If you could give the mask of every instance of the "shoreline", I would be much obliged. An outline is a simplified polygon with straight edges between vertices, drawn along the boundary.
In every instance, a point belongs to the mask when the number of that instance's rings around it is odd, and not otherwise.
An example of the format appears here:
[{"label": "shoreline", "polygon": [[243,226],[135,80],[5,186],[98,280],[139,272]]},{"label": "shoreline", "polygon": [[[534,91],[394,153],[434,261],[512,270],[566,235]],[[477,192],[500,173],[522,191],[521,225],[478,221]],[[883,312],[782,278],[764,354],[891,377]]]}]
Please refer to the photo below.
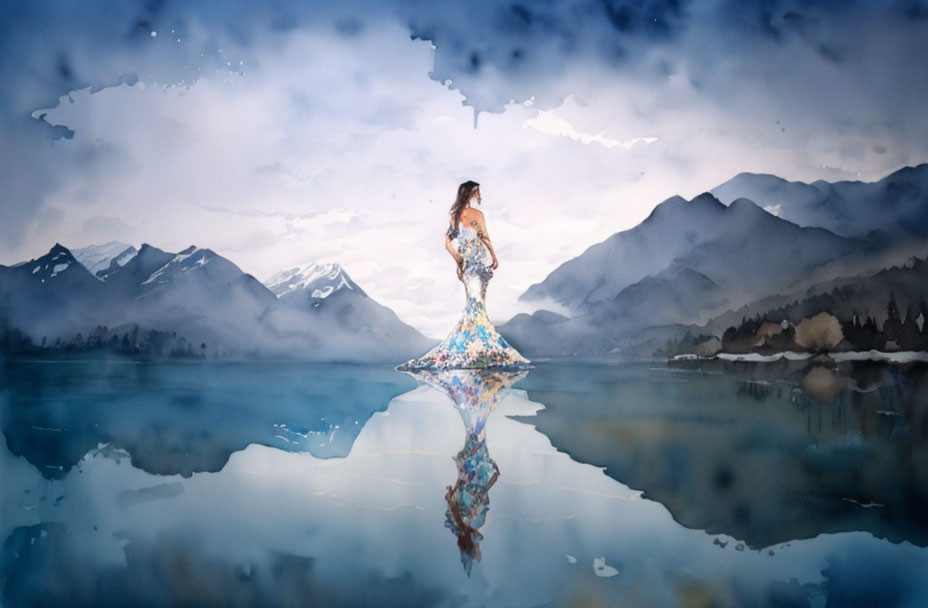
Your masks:
[{"label": "shoreline", "polygon": [[[668,362],[718,359],[727,361],[750,362],[773,362],[783,360],[789,360],[794,361],[811,359],[821,353],[814,353],[790,351],[782,351],[782,352],[766,355],[758,353],[719,353],[710,357],[701,357],[694,354],[683,354],[667,359]],[[928,351],[906,351],[888,352],[873,350],[867,351],[852,351],[825,353],[836,362],[853,361],[876,361],[894,363],[928,362]]]}]

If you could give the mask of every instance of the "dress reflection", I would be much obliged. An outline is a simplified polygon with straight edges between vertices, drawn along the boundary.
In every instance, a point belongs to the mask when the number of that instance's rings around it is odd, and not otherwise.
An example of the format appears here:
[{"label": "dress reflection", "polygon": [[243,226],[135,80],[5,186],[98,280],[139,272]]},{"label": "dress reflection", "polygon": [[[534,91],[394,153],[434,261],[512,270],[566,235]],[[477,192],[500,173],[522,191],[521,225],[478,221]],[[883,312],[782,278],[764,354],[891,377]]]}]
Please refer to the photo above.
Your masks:
[{"label": "dress reflection", "polygon": [[447,486],[445,497],[448,506],[444,523],[456,536],[463,566],[469,577],[474,561],[481,561],[480,541],[485,537],[479,530],[484,526],[489,508],[489,491],[501,475],[499,468],[488,452],[485,433],[487,420],[513,384],[528,374],[527,370],[509,371],[486,369],[451,369],[447,370],[420,370],[407,372],[418,380],[443,392],[450,397],[465,423],[465,439],[463,447],[454,458],[458,473],[454,485]]}]

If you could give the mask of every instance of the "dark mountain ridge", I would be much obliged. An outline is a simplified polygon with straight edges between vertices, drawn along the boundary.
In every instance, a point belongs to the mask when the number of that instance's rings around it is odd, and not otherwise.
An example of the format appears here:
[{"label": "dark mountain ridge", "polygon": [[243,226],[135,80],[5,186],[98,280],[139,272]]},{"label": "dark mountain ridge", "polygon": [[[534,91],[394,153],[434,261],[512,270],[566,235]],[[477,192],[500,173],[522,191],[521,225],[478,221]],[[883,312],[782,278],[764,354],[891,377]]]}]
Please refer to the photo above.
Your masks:
[{"label": "dark mountain ridge", "polygon": [[[700,327],[709,321],[764,300],[817,289],[838,277],[864,277],[928,252],[928,164],[902,169],[877,182],[798,183],[767,175],[741,174],[712,191],[722,195],[722,201],[707,192],[687,201],[678,196],[662,201],[640,225],[613,235],[553,270],[543,282],[531,286],[519,299],[537,303],[540,309],[531,314],[520,314],[501,326],[500,331],[529,357],[598,356],[637,348],[643,336],[659,336],[682,326]],[[543,309],[547,306],[566,314],[553,314]]]},{"label": "dark mountain ridge", "polygon": [[[171,352],[180,347],[162,336],[172,336],[181,341],[180,350],[187,352],[190,344],[195,355],[220,358],[260,356],[315,360],[400,361],[427,348],[432,343],[358,288],[338,295],[320,309],[292,306],[282,302],[262,283],[210,249],[191,246],[177,253],[166,252],[145,242],[132,258],[120,265],[115,259],[95,277],[60,243],[43,256],[16,266],[0,266],[0,313],[6,333],[16,332],[36,346],[60,344],[88,347],[87,336],[94,334],[96,343],[119,343],[121,352],[140,351],[140,344],[124,344],[130,336],[144,336],[147,344],[155,340]],[[113,328],[123,328],[122,336],[113,333]]]}]

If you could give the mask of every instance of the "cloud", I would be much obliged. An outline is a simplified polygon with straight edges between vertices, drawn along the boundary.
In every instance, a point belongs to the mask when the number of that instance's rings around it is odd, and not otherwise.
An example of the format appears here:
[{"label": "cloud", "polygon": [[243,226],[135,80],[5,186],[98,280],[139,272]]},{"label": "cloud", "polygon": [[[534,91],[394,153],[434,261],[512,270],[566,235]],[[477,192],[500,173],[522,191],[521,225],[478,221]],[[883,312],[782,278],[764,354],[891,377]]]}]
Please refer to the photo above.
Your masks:
[{"label": "cloud", "polygon": [[[387,24],[400,24],[412,39],[428,41],[436,50],[429,77],[462,93],[464,102],[478,112],[501,112],[509,102],[532,99],[544,110],[556,107],[581,84],[575,75],[586,70],[596,78],[632,77],[658,85],[684,70],[704,94],[721,98],[737,90],[743,80],[778,75],[777,80],[805,79],[802,72],[827,73],[829,64],[845,82],[868,76],[896,82],[908,91],[924,90],[912,71],[924,74],[926,13],[919,3],[843,3],[826,0],[718,0],[698,3],[681,0],[567,0],[544,3],[504,3],[482,0],[462,4],[416,1],[395,3],[359,0],[335,3],[282,0],[273,4],[241,3],[226,5],[110,0],[67,6],[52,1],[10,1],[0,20],[0,78],[12,85],[0,104],[3,114],[18,116],[49,105],[66,92],[90,86],[96,88],[136,82],[187,84],[220,71],[244,72],[257,68],[261,50],[283,46],[298,31],[331,31],[348,41]],[[826,81],[807,81],[813,92],[838,100]],[[867,87],[868,93],[889,102],[899,91]],[[780,101],[788,101],[796,91],[772,88],[766,92]],[[880,73],[869,73],[874,63],[889,67]]]},{"label": "cloud", "polygon": [[928,159],[928,125],[921,106],[928,93],[928,21],[902,4],[811,2],[665,2],[573,1],[545,3],[310,3],[291,1],[229,4],[116,2],[89,3],[8,2],[0,18],[0,181],[5,187],[0,226],[0,257],[6,264],[39,254],[64,235],[76,242],[116,239],[179,249],[193,243],[211,247],[259,277],[305,262],[339,262],[372,295],[433,336],[443,333],[458,315],[460,290],[441,239],[455,187],[468,178],[483,183],[488,219],[502,262],[490,289],[489,314],[501,320],[516,310],[512,303],[523,288],[593,243],[644,218],[655,204],[675,193],[693,197],[742,171],[773,172],[792,179],[877,178],[891,170]]},{"label": "cloud", "polygon": [[89,236],[91,240],[90,244],[110,234],[132,234],[136,232],[135,228],[131,226],[118,217],[97,215],[89,218],[81,223],[79,234],[83,236]]},{"label": "cloud", "polygon": [[623,141],[609,138],[602,132],[593,134],[579,131],[568,121],[558,116],[553,111],[539,111],[535,118],[525,120],[522,124],[524,128],[531,128],[548,135],[567,137],[575,141],[585,144],[596,143],[609,149],[618,147],[627,150],[640,143],[648,144],[656,142],[659,138],[653,137],[637,137]]},{"label": "cloud", "polygon": [[[571,240],[570,252],[579,253],[592,238],[606,237],[610,224],[603,221],[612,194],[596,190],[615,155],[627,152],[602,148],[577,156],[574,141],[523,130],[522,123],[537,116],[537,110],[516,104],[505,114],[491,115],[476,131],[458,93],[427,78],[433,50],[425,43],[410,40],[398,24],[394,29],[364,30],[348,43],[335,33],[294,34],[285,46],[257,55],[263,68],[244,75],[202,79],[188,86],[123,85],[98,91],[77,90],[44,112],[51,123],[66,125],[76,133],[72,139],[56,141],[49,164],[76,166],[90,148],[108,151],[94,155],[92,171],[73,173],[65,185],[44,197],[46,206],[60,211],[63,225],[78,226],[95,217],[120,217],[138,229],[142,236],[124,234],[115,223],[99,239],[144,240],[172,250],[196,243],[228,255],[245,270],[263,278],[284,267],[310,262],[339,262],[370,293],[431,334],[439,334],[459,314],[458,286],[441,240],[456,185],[471,176],[483,181],[488,215],[503,263],[491,292],[491,314],[500,317],[526,281],[539,280],[547,270],[545,260]],[[33,238],[38,249],[54,238],[60,227],[40,227]],[[405,109],[399,112],[378,113],[382,100]],[[329,58],[343,53],[342,70],[331,70]],[[441,315],[425,304],[440,301]]]}]

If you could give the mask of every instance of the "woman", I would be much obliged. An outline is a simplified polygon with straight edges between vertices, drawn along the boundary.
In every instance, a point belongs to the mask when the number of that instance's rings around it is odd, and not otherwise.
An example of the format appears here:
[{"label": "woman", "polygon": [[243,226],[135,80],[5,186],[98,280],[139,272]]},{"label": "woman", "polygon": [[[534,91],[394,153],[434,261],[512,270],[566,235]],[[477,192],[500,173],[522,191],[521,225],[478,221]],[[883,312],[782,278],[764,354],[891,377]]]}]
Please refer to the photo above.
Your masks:
[{"label": "woman", "polygon": [[482,204],[479,184],[473,181],[466,181],[459,186],[456,199],[450,210],[450,225],[445,237],[445,247],[456,261],[458,277],[464,283],[466,298],[465,310],[455,329],[439,344],[423,356],[398,366],[401,370],[424,369],[505,368],[521,368],[529,366],[529,362],[499,335],[487,317],[485,306],[486,288],[498,261],[487,231],[483,213],[472,207],[472,203]]}]

